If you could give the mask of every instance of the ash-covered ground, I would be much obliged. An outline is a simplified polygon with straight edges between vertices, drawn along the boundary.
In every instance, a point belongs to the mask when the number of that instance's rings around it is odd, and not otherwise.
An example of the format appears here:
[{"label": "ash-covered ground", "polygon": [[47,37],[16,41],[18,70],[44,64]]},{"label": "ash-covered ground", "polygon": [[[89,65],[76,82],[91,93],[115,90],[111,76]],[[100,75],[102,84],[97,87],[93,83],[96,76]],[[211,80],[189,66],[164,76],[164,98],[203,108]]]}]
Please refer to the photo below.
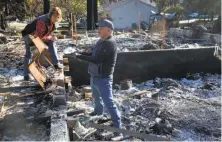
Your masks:
[{"label": "ash-covered ground", "polygon": [[[164,137],[169,137],[173,140],[192,141],[221,141],[221,75],[217,74],[203,74],[190,74],[185,78],[179,80],[167,78],[157,78],[153,80],[149,80],[140,84],[134,84],[133,88],[126,90],[113,89],[113,91],[116,103],[121,112],[121,116],[123,124],[123,128],[134,131],[160,135]],[[77,102],[68,102],[70,109],[86,109],[87,113],[93,111],[93,103],[90,101],[86,101],[82,100]],[[102,140],[106,140],[107,139],[101,136]],[[140,139],[135,139],[131,138],[131,140],[138,140]],[[105,115],[109,116],[107,111]],[[118,88],[117,84],[114,88]],[[95,138],[92,140],[99,140]]]},{"label": "ash-covered ground", "polygon": [[[114,94],[115,100],[122,114],[123,128],[134,131],[138,131],[148,133],[169,137],[173,140],[187,140],[191,141],[196,140],[221,140],[221,75],[217,74],[200,74],[187,75],[187,77],[179,80],[162,78],[158,78],[139,84],[134,84],[133,88],[124,91],[118,89],[119,85],[114,85]],[[49,140],[48,135],[49,131],[48,120],[37,119],[48,110],[52,110],[52,97],[44,95],[40,96],[19,97],[23,95],[29,95],[39,89],[28,87],[22,89],[18,92],[14,91],[8,92],[0,98],[0,107],[4,102],[5,110],[1,110],[1,114],[4,114],[5,118],[0,120],[0,135],[1,140]],[[0,45],[1,58],[0,67],[0,88],[4,88],[26,86],[34,86],[38,84],[34,79],[28,82],[23,81],[23,66],[24,44],[22,41],[15,41],[4,45]],[[119,48],[119,52],[129,52],[132,50],[136,51],[141,49],[145,50],[154,49],[162,49],[162,45],[166,48],[186,48],[205,47],[208,43],[201,41],[202,42],[189,41],[185,39],[168,38],[165,43],[158,35],[134,35],[125,34],[116,36]],[[60,40],[56,42],[56,47],[58,48],[60,59],[63,53],[68,54],[76,51],[75,45],[77,44],[78,50],[83,50],[87,47],[96,43],[98,36],[90,35],[77,42],[75,40],[69,39]],[[93,105],[92,101],[86,101],[82,99],[80,101],[74,102],[68,102],[69,109],[86,109],[87,113],[93,111]],[[100,136],[92,135],[88,140],[106,140],[105,136]],[[128,140],[141,140],[132,138]]]},{"label": "ash-covered ground", "polygon": [[[216,46],[209,40],[210,41],[198,39],[190,39],[183,37],[170,37],[166,36],[162,37],[161,35],[157,34],[143,33],[139,34],[133,33],[121,33],[114,36],[117,42],[118,48],[118,52],[126,52],[144,50],[152,50],[167,49],[188,48],[202,48],[212,46]],[[98,34],[94,33],[89,34],[80,34],[81,38],[81,40],[75,41],[77,40],[69,39],[64,39],[60,40],[56,43],[58,46],[60,51],[64,51],[65,54],[69,54],[74,52],[77,50],[83,50],[90,46],[96,45],[95,44],[99,38],[98,39]],[[76,50],[76,44],[78,48]]]}]

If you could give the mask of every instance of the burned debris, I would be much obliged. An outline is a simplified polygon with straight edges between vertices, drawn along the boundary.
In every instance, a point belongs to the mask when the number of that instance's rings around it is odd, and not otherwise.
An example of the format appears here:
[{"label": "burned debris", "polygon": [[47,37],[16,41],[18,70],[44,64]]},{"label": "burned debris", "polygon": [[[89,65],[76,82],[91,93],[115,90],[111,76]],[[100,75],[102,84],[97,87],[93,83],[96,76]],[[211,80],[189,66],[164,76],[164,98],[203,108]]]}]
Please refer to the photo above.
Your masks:
[{"label": "burned debris", "polygon": [[[5,141],[115,141],[221,141],[221,35],[212,33],[219,33],[220,17],[215,21],[214,15],[211,22],[206,22],[207,15],[200,15],[199,20],[195,17],[198,13],[189,14],[188,17],[195,15],[193,19],[183,19],[182,12],[167,13],[168,11],[185,8],[184,3],[163,3],[164,13],[162,8],[159,12],[156,6],[160,6],[158,1],[138,0],[116,1],[112,5],[94,0],[77,2],[56,0],[32,1],[16,0],[16,2],[3,0],[0,4],[4,9],[0,11],[0,54],[0,140]],[[24,55],[30,50],[25,44],[24,32],[21,36],[20,32],[27,24],[31,26],[34,22],[33,32],[27,35],[33,43],[29,46],[32,54],[28,66],[30,77],[28,81],[24,77],[25,60]],[[37,11],[44,5],[44,12],[48,12],[50,2],[54,8],[48,16],[38,17],[42,13]],[[24,11],[23,3],[30,8],[31,16]],[[45,28],[40,24],[43,20],[46,25],[46,31],[41,34],[41,30]],[[129,12],[131,21],[121,14]],[[53,61],[54,52],[59,63]],[[102,17],[98,17],[98,11],[103,11]],[[12,11],[20,1],[17,11]],[[103,29],[109,37],[101,34]],[[99,31],[95,31],[95,22]],[[47,45],[48,39],[53,45]],[[185,10],[192,11],[191,6]],[[127,9],[135,9],[130,13]],[[146,12],[141,12],[142,6]],[[87,12],[82,10],[87,7]],[[108,57],[110,62],[105,62]],[[98,9],[97,5],[103,5]],[[49,18],[49,24],[45,18]],[[99,54],[100,58],[94,58]],[[73,3],[76,7],[73,10]],[[54,51],[48,48],[53,47]],[[87,18],[83,15],[87,13]],[[33,16],[37,16],[37,21]],[[60,8],[56,7],[59,3]],[[118,10],[123,12],[114,12]],[[204,20],[200,16],[204,16]],[[16,17],[20,19],[12,19]]]}]

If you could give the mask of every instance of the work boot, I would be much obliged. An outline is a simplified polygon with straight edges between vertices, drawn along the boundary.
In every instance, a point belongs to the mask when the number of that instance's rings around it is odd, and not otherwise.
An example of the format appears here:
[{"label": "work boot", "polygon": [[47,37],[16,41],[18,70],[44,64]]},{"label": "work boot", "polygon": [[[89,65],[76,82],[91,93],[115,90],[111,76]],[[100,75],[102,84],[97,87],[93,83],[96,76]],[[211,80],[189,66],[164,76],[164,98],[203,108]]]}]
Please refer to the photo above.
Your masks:
[{"label": "work boot", "polygon": [[63,67],[63,65],[58,63],[57,65],[53,65],[56,70],[62,69]]},{"label": "work boot", "polygon": [[30,79],[29,75],[25,75],[27,76],[24,76],[24,81],[29,81]]}]

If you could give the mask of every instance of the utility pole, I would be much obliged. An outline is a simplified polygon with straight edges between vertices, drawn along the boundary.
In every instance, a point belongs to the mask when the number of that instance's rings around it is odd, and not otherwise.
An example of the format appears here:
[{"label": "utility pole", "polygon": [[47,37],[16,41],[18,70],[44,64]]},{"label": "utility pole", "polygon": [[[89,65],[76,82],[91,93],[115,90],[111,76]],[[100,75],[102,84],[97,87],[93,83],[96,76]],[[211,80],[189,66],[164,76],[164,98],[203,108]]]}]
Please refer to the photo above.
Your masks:
[{"label": "utility pole", "polygon": [[98,21],[98,0],[87,0],[87,30],[94,30],[95,28],[95,23],[99,22]]}]

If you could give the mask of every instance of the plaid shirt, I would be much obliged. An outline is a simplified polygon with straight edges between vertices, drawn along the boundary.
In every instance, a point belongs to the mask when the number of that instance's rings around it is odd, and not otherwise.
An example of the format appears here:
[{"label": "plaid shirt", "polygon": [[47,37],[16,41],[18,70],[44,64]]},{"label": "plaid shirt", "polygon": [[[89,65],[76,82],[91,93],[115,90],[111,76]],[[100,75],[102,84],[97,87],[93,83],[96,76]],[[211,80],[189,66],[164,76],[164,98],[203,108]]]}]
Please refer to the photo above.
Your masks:
[{"label": "plaid shirt", "polygon": [[[47,35],[48,37],[51,33],[53,29],[53,24],[51,24],[48,28],[45,22],[41,20],[38,20],[36,24],[36,30],[34,34],[34,36],[36,36],[43,40],[43,41],[47,40]],[[45,32],[48,31],[47,33]]]}]

